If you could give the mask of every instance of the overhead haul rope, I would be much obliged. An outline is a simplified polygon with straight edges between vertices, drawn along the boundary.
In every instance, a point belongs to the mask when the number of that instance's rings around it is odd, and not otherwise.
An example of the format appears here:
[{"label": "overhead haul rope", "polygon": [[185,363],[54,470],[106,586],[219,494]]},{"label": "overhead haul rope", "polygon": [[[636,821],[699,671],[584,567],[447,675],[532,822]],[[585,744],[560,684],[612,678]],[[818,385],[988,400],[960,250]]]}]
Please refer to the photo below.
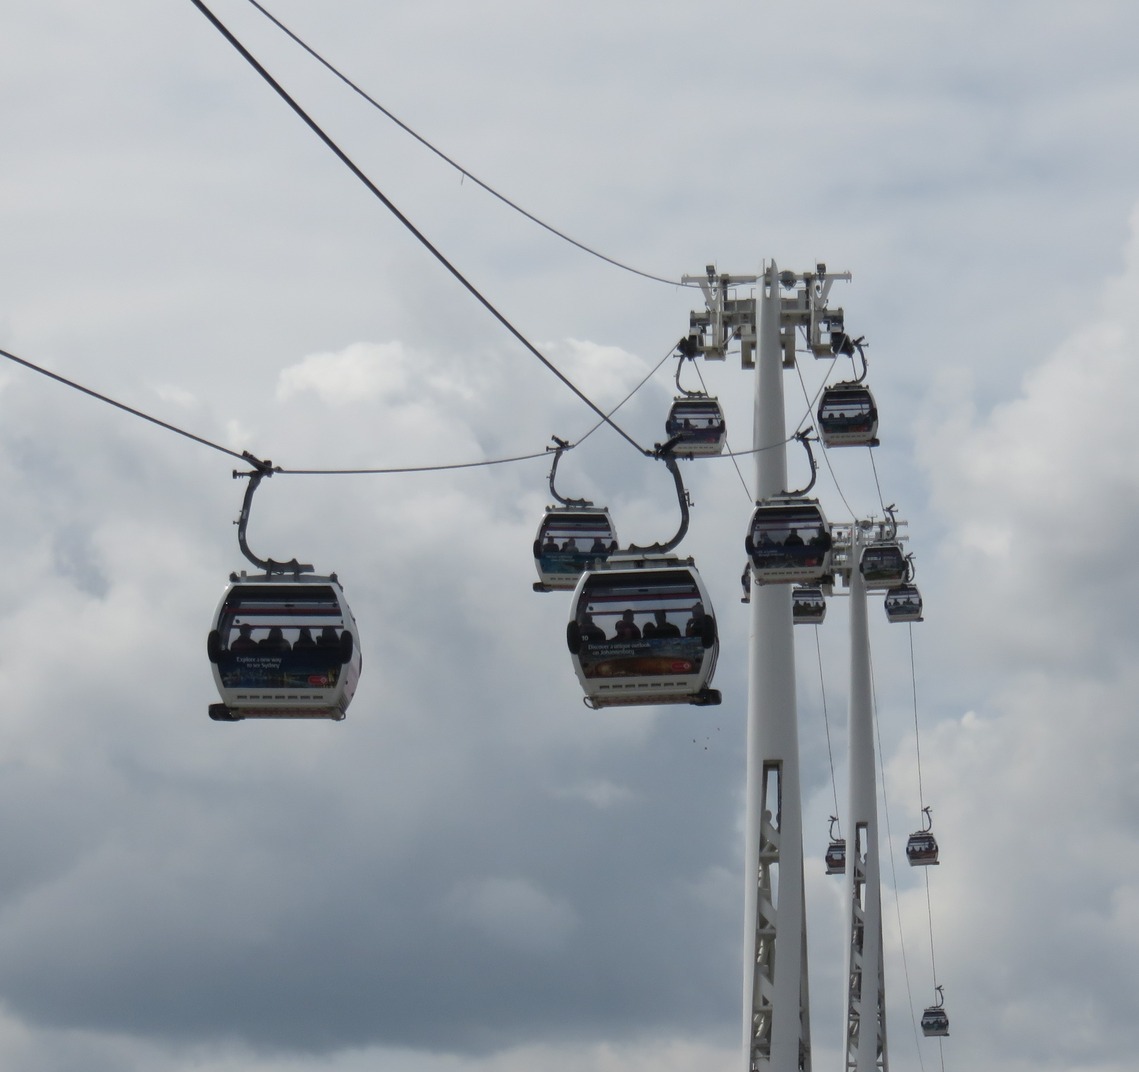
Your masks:
[{"label": "overhead haul rope", "polygon": [[[164,429],[242,461],[251,461],[254,457],[248,452],[240,452],[195,434],[126,404],[0,348],[0,356],[62,384]],[[289,475],[337,475],[394,474],[454,470],[512,463],[546,457],[546,451],[516,456],[471,462],[419,466],[360,469],[293,469],[277,466],[272,468],[272,472]]]},{"label": "overhead haul rope", "polygon": [[819,626],[816,622],[814,627],[822,704],[832,787],[832,791],[835,809],[834,814],[838,829],[841,835],[841,825],[838,821],[840,810],[838,801],[836,775],[832,746],[826,697],[823,664],[821,653],[821,647]]},{"label": "overhead haul rope", "polygon": [[158,426],[240,460],[248,460],[244,454],[189,432],[120,402],[67,378],[36,365],[8,351],[0,349],[0,356],[65,385]]},{"label": "overhead haul rope", "polygon": [[[898,929],[900,951],[902,960],[907,996],[915,1038],[920,1039],[919,1021],[915,1011],[914,997],[907,957],[903,924],[901,912],[899,887],[896,863],[893,850],[893,840],[886,786],[884,755],[877,706],[876,678],[871,653],[871,683],[873,718],[877,745],[879,768],[882,772],[881,789],[883,812],[885,817],[888,852]],[[925,1072],[920,1043],[917,1048],[920,1069]]]},{"label": "overhead haul rope", "polygon": [[[919,802],[923,816],[928,817],[924,802],[924,795],[921,764],[920,739],[916,677],[916,665],[914,653],[913,630],[912,621],[909,625],[909,646],[914,718],[915,749],[919,795]],[[924,874],[930,949],[930,959],[933,982],[936,988],[938,978],[936,960],[932,903],[929,870],[927,866]],[[942,1049],[942,1068],[944,1068],[944,1055]]]},{"label": "overhead haul rope", "polygon": [[[809,421],[812,427],[821,438],[815,417],[815,407],[826,385],[826,376],[813,397],[809,394],[799,361],[795,360],[795,367],[807,407],[807,411],[801,423]],[[847,500],[829,459],[829,451],[824,448],[822,454],[837,492],[853,521],[857,516]],[[837,353],[827,371],[827,377],[838,359]]]},{"label": "overhead haul rope", "polygon": [[422,145],[476,185],[507,206],[555,236],[583,251],[613,266],[650,280],[674,286],[695,285],[678,282],[629,266],[586,245],[552,226],[503,195],[447,155],[388,110],[308,44],[303,39],[255,0],[248,0],[255,8],[302,49],[348,87]]},{"label": "overhead haul rope", "polygon": [[613,421],[534,346],[442,253],[394,204],[366,175],[269,73],[221,21],[206,6],[201,0],[190,0],[221,34],[336,156],[473,297],[519,342],[581,400],[639,452],[650,457],[653,452],[643,447]]}]

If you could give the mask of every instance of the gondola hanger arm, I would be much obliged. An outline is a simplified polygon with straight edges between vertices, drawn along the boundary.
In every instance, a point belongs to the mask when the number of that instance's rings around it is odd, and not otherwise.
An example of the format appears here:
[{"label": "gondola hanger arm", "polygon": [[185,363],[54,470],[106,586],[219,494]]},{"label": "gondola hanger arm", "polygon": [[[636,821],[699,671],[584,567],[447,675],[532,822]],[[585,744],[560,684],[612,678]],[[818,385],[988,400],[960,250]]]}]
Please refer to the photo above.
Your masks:
[{"label": "gondola hanger arm", "polygon": [[589,507],[593,505],[592,501],[585,499],[573,499],[564,497],[557,492],[555,485],[556,474],[562,453],[571,448],[570,444],[556,436],[551,436],[555,446],[547,446],[546,451],[554,453],[554,460],[548,478],[551,496],[558,502],[565,506],[584,507]]},{"label": "gondola hanger arm", "polygon": [[682,480],[676,458],[671,452],[681,437],[673,437],[664,444],[657,446],[653,456],[664,462],[673,478],[681,514],[680,526],[677,532],[669,541],[648,546],[629,545],[629,551],[639,553],[666,553],[672,550],[682,541],[688,530],[690,501]]},{"label": "gondola hanger arm", "polygon": [[249,561],[269,575],[278,574],[299,574],[313,571],[313,565],[299,563],[295,558],[287,562],[279,562],[272,559],[262,559],[255,555],[248,546],[246,534],[253,496],[263,478],[272,476],[274,472],[279,472],[281,467],[274,467],[270,461],[259,459],[247,451],[242,454],[254,467],[253,471],[246,472],[233,470],[233,479],[248,478],[249,482],[244,495],[239,519],[235,522],[238,526],[238,543],[243,554]]},{"label": "gondola hanger arm", "polygon": [[809,482],[804,489],[783,492],[785,496],[795,498],[804,497],[811,491],[815,484],[817,477],[818,465],[810,445],[811,441],[809,430],[804,429],[795,434],[794,439],[802,443],[807,452],[811,473]]}]

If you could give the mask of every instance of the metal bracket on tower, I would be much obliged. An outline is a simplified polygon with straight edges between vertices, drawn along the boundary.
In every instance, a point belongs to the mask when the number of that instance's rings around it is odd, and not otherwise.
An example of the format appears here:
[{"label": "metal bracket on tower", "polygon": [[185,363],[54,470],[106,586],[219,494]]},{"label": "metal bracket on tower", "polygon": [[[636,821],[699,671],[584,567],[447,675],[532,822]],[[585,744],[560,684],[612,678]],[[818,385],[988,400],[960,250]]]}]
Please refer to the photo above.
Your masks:
[{"label": "metal bracket on tower", "polygon": [[817,263],[815,271],[799,274],[789,271],[779,272],[778,283],[785,290],[795,290],[794,296],[781,298],[781,340],[784,368],[795,367],[796,329],[803,328],[808,350],[817,358],[834,357],[831,335],[844,332],[844,317],[842,308],[827,309],[827,301],[831,287],[838,280],[849,281],[852,277],[850,272],[828,273],[825,263]]},{"label": "metal bracket on tower", "polygon": [[756,342],[756,324],[754,291],[746,298],[736,298],[731,296],[734,287],[756,284],[757,276],[717,274],[715,265],[707,265],[704,276],[682,276],[682,283],[686,285],[698,284],[705,298],[705,310],[693,310],[690,315],[689,349],[692,357],[699,353],[707,359],[724,360],[733,341],[739,341],[742,366],[746,368],[753,368]]}]

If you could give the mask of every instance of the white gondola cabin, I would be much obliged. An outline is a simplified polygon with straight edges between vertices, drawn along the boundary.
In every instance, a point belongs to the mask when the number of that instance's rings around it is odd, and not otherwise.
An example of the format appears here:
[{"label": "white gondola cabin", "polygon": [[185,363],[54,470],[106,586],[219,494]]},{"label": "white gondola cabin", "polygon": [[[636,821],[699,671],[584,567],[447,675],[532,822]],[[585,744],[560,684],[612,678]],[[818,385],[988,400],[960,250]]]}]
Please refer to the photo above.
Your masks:
[{"label": "white gondola cabin", "polygon": [[945,1037],[949,1035],[949,1019],[944,1009],[944,997],[942,987],[938,986],[936,990],[938,994],[938,1000],[937,1004],[925,1008],[921,1018],[921,1027],[924,1037]]},{"label": "white gondola cabin", "polygon": [[880,442],[876,437],[878,423],[878,412],[872,395],[867,387],[858,383],[840,383],[825,388],[819,403],[817,414],[819,432],[824,446],[876,446]]},{"label": "white gondola cabin", "polygon": [[792,614],[794,624],[820,624],[824,621],[826,613],[826,600],[821,588],[810,586],[798,586],[793,589],[792,596]]},{"label": "white gondola cabin", "polygon": [[830,816],[830,831],[828,848],[825,854],[826,875],[845,874],[846,862],[846,844],[845,839],[839,836],[836,831],[838,820],[837,816]]},{"label": "white gondola cabin", "polygon": [[721,703],[720,693],[710,687],[718,653],[717,629],[708,594],[691,560],[667,555],[619,553],[581,576],[575,593],[573,616],[567,627],[567,642],[587,705],[593,708],[650,704],[677,704],[712,705]]},{"label": "white gondola cabin", "polygon": [[884,601],[884,607],[887,618],[891,623],[912,622],[920,622],[924,620],[922,616],[923,603],[919,589],[914,584],[902,584],[890,588],[886,593]]},{"label": "white gondola cabin", "polygon": [[934,836],[928,829],[910,834],[907,842],[906,855],[911,866],[921,866],[938,865],[939,846]]},{"label": "white gondola cabin", "polygon": [[292,575],[247,576],[235,574],[219,605],[206,647],[222,702],[210,705],[209,716],[216,721],[236,721],[251,718],[343,719],[358,682],[362,662],[356,625],[336,576]]},{"label": "white gondola cabin", "polygon": [[923,828],[909,836],[906,848],[907,858],[911,866],[920,866],[937,865],[939,851],[937,842],[932,832],[931,806],[926,806],[922,808],[923,822]]},{"label": "white gondola cabin", "polygon": [[892,541],[870,543],[862,549],[859,566],[867,590],[881,590],[897,587],[905,581],[909,570],[909,565],[900,545]]},{"label": "white gondola cabin", "polygon": [[615,530],[609,512],[603,508],[566,506],[548,508],[540,524],[533,546],[534,557],[539,579],[533,586],[535,591],[573,590],[584,570],[606,559],[618,546]]},{"label": "white gondola cabin", "polygon": [[666,437],[677,440],[671,451],[677,457],[715,456],[722,453],[726,439],[726,425],[722,409],[717,399],[702,394],[674,398],[666,423]]},{"label": "white gondola cabin", "polygon": [[745,547],[751,561],[753,577],[756,583],[792,583],[806,585],[831,579],[831,537],[829,525],[817,501],[806,499],[771,499],[756,505],[745,541]]}]

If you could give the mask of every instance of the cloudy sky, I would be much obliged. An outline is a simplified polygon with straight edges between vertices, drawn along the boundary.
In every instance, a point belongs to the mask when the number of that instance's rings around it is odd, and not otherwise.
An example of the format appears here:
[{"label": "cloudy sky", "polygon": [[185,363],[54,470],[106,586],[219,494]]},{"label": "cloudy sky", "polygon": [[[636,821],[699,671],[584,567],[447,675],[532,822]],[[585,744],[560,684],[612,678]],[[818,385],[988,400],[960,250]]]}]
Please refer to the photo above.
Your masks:
[{"label": "cloudy sky", "polygon": [[[522,1072],[739,1070],[747,616],[737,597],[749,496],[729,459],[684,466],[694,506],[685,551],[697,557],[721,623],[720,707],[588,712],[564,649],[565,595],[534,595],[530,545],[548,495],[546,461],[400,476],[276,476],[259,490],[248,536],[255,552],[339,572],[362,632],[364,675],[346,722],[213,724],[205,636],[237,551],[235,461],[6,361],[0,369],[0,686],[0,1066],[30,1072]],[[876,478],[908,522],[928,619],[911,630],[871,614],[885,805],[895,864],[883,892],[893,1068],[1115,1072],[1133,1067],[1139,921],[1136,583],[1125,535],[1139,526],[1132,413],[1139,405],[1139,352],[1130,323],[1139,295],[1139,13],[1128,0],[797,3],[483,3],[266,0],[273,12],[389,109],[477,176],[559,229],[623,264],[672,281],[712,263],[734,274],[826,264],[854,275],[832,295],[866,339],[882,422]],[[210,440],[293,469],[426,466],[540,453],[553,434],[576,442],[596,418],[473,299],[257,77],[190,1],[7,0],[0,43],[0,347]],[[244,0],[210,4],[378,186],[540,350],[604,408],[623,400],[684,334],[695,294],[592,258],[512,212],[419,145],[307,57]],[[833,760],[845,798],[846,608],[836,599],[823,629],[797,632],[815,1068],[842,1061],[841,881],[823,875]],[[560,490],[610,505],[623,543],[670,537],[677,513],[668,473],[604,429],[562,460]],[[881,510],[867,451],[834,451],[818,487],[833,521]],[[734,447],[749,446],[751,377],[732,359],[700,370],[725,403]],[[643,443],[660,439],[673,386],[671,361],[621,411],[621,424]],[[915,694],[924,800],[933,807],[943,866],[913,875],[901,848],[919,818]],[[945,1044],[915,1038],[913,1014],[933,998],[934,962],[953,1024]],[[807,408],[795,374],[786,379],[789,421]],[[809,392],[828,369],[803,362]]]}]

